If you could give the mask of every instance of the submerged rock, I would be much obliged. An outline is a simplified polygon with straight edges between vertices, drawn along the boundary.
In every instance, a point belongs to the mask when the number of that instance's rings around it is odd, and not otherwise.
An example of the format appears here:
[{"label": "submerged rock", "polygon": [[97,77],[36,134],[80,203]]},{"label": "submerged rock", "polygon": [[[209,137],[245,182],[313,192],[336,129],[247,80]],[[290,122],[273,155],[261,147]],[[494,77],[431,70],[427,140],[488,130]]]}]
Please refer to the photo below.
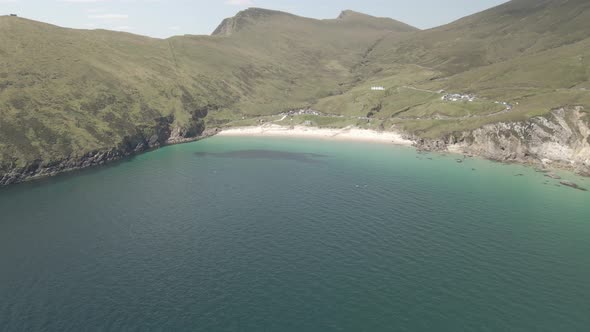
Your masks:
[{"label": "submerged rock", "polygon": [[587,189],[582,187],[581,187],[575,183],[574,183],[570,181],[561,181],[560,183],[565,186],[575,189],[583,191],[587,191]]},{"label": "submerged rock", "polygon": [[559,180],[562,179],[560,176],[554,173],[549,173],[545,174],[545,176],[546,177]]}]

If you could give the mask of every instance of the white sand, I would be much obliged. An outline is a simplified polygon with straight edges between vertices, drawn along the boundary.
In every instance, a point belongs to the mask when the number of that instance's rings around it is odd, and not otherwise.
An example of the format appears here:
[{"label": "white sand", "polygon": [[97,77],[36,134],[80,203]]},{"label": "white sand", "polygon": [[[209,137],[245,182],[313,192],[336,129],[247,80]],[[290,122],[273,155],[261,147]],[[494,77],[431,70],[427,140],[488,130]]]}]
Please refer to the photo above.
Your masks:
[{"label": "white sand", "polygon": [[230,128],[222,131],[217,135],[224,136],[236,136],[277,137],[291,137],[314,138],[338,140],[359,141],[386,143],[401,145],[412,145],[412,141],[403,138],[400,134],[393,132],[381,132],[353,127],[349,127],[340,129],[334,129],[310,127],[303,126],[287,127],[274,124],[266,124],[261,126]]}]

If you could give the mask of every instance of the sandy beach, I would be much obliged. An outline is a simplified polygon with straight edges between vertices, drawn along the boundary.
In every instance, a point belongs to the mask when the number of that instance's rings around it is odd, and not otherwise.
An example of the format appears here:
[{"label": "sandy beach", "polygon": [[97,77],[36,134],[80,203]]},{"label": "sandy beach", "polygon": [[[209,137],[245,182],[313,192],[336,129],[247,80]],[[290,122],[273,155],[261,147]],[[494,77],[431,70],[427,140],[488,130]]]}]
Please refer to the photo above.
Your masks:
[{"label": "sandy beach", "polygon": [[225,136],[281,137],[290,137],[313,138],[337,140],[358,141],[362,141],[394,144],[399,145],[412,145],[412,141],[403,138],[400,134],[393,132],[381,132],[353,127],[348,127],[340,129],[321,128],[302,126],[287,127],[274,124],[266,124],[266,125],[247,127],[230,128],[222,130],[218,135]]}]

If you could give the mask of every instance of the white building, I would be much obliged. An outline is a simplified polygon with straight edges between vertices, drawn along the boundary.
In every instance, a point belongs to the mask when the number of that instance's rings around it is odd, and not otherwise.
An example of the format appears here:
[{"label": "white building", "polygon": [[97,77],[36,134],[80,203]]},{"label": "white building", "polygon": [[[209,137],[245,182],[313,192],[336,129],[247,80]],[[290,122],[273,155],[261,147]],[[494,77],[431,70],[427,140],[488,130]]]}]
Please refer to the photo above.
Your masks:
[{"label": "white building", "polygon": [[370,88],[372,89],[370,90],[375,91],[383,91],[386,89],[382,86],[374,86]]},{"label": "white building", "polygon": [[471,94],[445,94],[440,100],[447,101],[455,102],[460,101],[465,101],[472,102],[476,100],[476,96]]}]

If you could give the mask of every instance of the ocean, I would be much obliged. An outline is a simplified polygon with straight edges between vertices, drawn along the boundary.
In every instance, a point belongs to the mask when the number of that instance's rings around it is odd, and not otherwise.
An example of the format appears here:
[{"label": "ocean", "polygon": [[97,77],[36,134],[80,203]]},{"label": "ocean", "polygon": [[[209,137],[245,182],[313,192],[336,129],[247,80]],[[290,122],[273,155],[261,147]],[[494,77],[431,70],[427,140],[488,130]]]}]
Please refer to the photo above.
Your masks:
[{"label": "ocean", "polygon": [[[569,188],[531,168],[470,158],[457,162],[463,156],[419,153],[411,148],[380,144],[287,138],[215,137],[203,141],[167,147],[110,165],[0,189],[0,331],[540,331],[586,331],[590,325],[590,193]],[[557,174],[590,189],[590,180],[565,172]]]}]

